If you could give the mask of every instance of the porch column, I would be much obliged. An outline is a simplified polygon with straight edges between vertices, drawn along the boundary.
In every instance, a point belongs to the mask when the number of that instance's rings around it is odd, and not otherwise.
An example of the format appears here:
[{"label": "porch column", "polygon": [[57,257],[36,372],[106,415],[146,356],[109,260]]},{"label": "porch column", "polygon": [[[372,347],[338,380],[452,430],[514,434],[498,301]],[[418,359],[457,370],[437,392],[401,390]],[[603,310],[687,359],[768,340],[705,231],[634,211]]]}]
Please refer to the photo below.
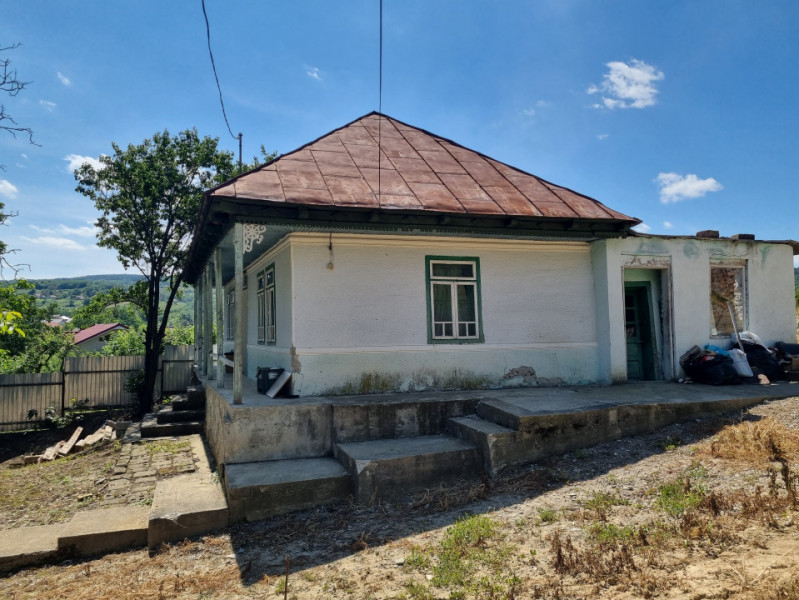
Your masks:
[{"label": "porch column", "polygon": [[202,276],[194,285],[194,357],[196,366],[201,373],[203,372],[202,355],[202,344],[203,340],[202,325],[202,297],[201,293],[202,287]]},{"label": "porch column", "polygon": [[221,248],[217,247],[215,251],[214,260],[216,303],[216,328],[217,350],[217,388],[224,388],[225,370],[225,366],[222,360],[224,353],[224,340],[225,336],[224,327],[224,291],[222,279],[222,253]]},{"label": "porch column", "polygon": [[210,265],[206,265],[203,275],[203,370],[204,375],[210,380],[215,378],[215,374],[211,368],[210,354],[212,350],[213,338],[213,328],[212,321],[213,315],[212,311],[211,282],[211,276]]},{"label": "porch column", "polygon": [[234,354],[233,391],[233,404],[242,404],[242,385],[244,364],[245,332],[246,315],[243,294],[243,223],[236,222],[234,226],[234,287],[235,303]]}]

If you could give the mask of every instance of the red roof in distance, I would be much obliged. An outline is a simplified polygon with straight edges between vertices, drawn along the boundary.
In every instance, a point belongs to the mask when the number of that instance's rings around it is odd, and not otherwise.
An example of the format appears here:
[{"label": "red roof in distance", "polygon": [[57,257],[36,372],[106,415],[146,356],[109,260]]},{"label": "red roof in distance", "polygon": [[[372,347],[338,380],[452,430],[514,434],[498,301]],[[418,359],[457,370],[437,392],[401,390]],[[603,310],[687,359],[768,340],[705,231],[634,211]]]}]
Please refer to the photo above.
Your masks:
[{"label": "red roof in distance", "polygon": [[117,323],[112,323],[110,324],[96,324],[85,329],[79,331],[75,334],[74,341],[75,344],[79,344],[93,338],[117,329],[127,329],[127,326]]}]

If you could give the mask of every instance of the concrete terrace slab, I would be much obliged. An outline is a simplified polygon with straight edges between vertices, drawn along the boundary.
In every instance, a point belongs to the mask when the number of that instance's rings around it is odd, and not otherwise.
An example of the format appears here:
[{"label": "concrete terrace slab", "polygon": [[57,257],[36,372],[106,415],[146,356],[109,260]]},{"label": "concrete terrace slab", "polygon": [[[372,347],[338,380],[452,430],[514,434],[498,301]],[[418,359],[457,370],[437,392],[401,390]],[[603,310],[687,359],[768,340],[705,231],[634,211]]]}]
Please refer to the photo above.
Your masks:
[{"label": "concrete terrace slab", "polygon": [[680,384],[672,382],[641,382],[607,386],[590,386],[551,388],[525,388],[487,391],[482,393],[482,401],[492,403],[501,402],[504,408],[518,416],[568,413],[634,404],[676,404],[683,403],[744,401],[751,405],[765,400],[799,396],[799,382],[779,382],[769,385],[750,385],[713,386],[698,384]]},{"label": "concrete terrace slab", "polygon": [[60,531],[66,526],[62,523],[57,524],[11,529],[0,532],[0,572],[3,572],[48,561],[56,557],[58,550],[58,538]]}]

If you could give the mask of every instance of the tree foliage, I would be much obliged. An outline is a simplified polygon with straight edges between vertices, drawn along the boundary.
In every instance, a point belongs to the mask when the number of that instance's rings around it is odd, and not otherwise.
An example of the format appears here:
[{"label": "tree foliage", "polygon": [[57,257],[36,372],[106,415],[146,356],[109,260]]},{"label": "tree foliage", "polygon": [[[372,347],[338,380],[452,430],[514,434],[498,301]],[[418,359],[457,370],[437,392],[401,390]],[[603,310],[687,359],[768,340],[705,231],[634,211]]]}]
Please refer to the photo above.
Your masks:
[{"label": "tree foliage", "polygon": [[[120,261],[125,268],[134,267],[144,276],[146,326],[145,333],[145,390],[142,409],[148,409],[152,404],[157,371],[158,356],[166,330],[170,309],[182,283],[183,266],[204,190],[236,173],[232,153],[217,150],[218,139],[208,137],[200,138],[196,130],[186,130],[172,137],[166,130],[139,144],[123,148],[112,142],[113,155],[100,157],[100,169],[84,163],[76,172],[77,191],[92,200],[101,215],[96,223],[100,246],[116,250]],[[168,282],[169,292],[161,311],[159,289],[162,280]]]}]

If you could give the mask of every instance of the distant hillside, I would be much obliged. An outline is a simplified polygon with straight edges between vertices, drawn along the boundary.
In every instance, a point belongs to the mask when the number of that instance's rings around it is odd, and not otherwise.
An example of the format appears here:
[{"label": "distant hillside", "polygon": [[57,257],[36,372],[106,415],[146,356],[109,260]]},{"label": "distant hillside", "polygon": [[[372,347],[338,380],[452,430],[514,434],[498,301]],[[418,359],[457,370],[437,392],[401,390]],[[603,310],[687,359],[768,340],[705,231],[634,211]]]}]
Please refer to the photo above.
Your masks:
[{"label": "distant hillside", "polygon": [[[141,275],[129,274],[113,274],[109,275],[96,275],[79,277],[27,280],[36,287],[28,292],[35,296],[43,304],[55,303],[56,307],[55,313],[71,316],[75,309],[88,304],[95,294],[106,292],[114,287],[127,288],[143,277]],[[175,300],[170,315],[170,325],[187,325],[193,323],[193,305],[194,297],[193,288],[188,287],[184,289],[183,297]],[[166,299],[167,285],[162,283],[161,290],[162,301]]]}]

